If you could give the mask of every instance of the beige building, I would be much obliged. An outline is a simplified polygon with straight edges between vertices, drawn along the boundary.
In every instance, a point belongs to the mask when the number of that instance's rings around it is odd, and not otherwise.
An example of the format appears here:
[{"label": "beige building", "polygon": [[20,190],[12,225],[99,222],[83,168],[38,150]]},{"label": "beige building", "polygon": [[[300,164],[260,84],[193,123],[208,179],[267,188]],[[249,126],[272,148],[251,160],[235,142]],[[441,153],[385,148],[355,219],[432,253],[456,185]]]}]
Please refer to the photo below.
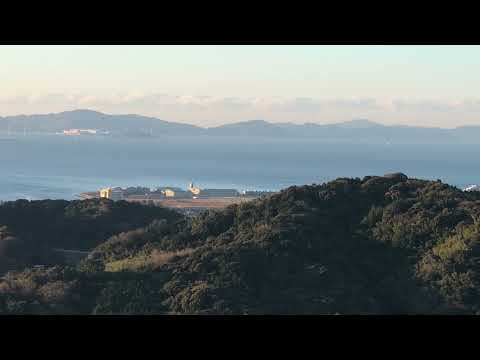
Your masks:
[{"label": "beige building", "polygon": [[176,191],[171,189],[165,189],[163,192],[166,197],[175,197]]},{"label": "beige building", "polygon": [[106,189],[101,189],[100,192],[100,196],[101,198],[105,198],[109,199],[111,196],[111,188],[104,188]]},{"label": "beige building", "polygon": [[125,199],[124,198],[124,191],[120,188],[105,188],[100,190],[100,197],[103,198],[109,199],[113,201],[117,201]]},{"label": "beige building", "polygon": [[180,189],[170,188],[166,188],[162,190],[162,194],[166,197],[173,198],[190,198],[191,196],[192,195],[188,192]]}]

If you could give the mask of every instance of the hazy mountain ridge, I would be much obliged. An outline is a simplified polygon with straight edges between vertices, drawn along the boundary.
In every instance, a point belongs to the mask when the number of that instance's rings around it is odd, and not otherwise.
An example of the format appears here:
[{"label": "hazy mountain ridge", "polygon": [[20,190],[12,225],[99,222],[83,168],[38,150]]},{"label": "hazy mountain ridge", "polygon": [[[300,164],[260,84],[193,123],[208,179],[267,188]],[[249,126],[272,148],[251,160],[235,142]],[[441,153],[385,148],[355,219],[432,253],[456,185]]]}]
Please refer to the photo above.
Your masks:
[{"label": "hazy mountain ridge", "polygon": [[159,133],[166,134],[180,133],[186,135],[201,133],[204,129],[193,125],[170,122],[155,118],[132,114],[120,115],[111,115],[89,110],[76,110],[65,112],[41,115],[22,115],[7,117],[0,117],[0,131],[4,131],[21,132],[25,131],[34,132],[56,132],[68,129],[78,128],[83,129],[90,129],[88,128],[107,130],[115,134],[131,134],[136,133],[155,134]]},{"label": "hazy mountain ridge", "polygon": [[113,135],[142,136],[176,135],[181,136],[201,135],[218,136],[257,136],[277,138],[292,137],[355,141],[355,140],[389,142],[452,142],[459,141],[478,142],[480,138],[480,126],[464,126],[453,129],[433,128],[398,125],[387,126],[364,119],[360,119],[334,124],[317,124],[313,123],[297,124],[287,122],[283,123],[271,123],[264,120],[252,120],[206,128],[188,124],[167,121],[156,118],[132,114],[120,115],[112,115],[90,110],[76,110],[65,112],[39,115],[21,115],[5,117],[0,117],[0,132],[55,132],[73,128],[92,128],[110,131]]}]

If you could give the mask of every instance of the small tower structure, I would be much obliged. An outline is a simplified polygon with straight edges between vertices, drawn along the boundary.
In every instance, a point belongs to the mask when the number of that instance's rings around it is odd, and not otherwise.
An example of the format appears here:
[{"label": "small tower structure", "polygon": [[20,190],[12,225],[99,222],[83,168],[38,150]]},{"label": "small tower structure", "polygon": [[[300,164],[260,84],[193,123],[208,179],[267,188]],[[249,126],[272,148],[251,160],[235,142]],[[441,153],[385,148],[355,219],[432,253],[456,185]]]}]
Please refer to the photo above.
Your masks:
[{"label": "small tower structure", "polygon": [[188,191],[189,191],[194,195],[200,195],[201,191],[202,190],[198,187],[195,187],[193,181],[191,182],[190,183],[188,187]]}]

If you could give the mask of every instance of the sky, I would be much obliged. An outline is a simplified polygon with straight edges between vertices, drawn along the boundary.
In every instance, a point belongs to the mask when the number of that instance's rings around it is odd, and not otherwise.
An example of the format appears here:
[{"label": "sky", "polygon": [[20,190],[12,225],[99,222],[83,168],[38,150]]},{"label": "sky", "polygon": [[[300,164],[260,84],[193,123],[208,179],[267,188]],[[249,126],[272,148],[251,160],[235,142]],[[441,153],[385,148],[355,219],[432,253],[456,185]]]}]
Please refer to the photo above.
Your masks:
[{"label": "sky", "polygon": [[187,123],[208,127],[234,122],[261,119],[272,122],[315,123],[332,123],[361,118],[389,125],[394,124],[432,126],[450,128],[463,125],[480,125],[480,46],[339,46],[312,45],[192,46],[115,46],[111,45],[79,46],[11,46],[1,45],[0,50],[0,116],[57,112],[78,109],[90,109],[112,114],[132,113],[157,117],[164,120]]}]

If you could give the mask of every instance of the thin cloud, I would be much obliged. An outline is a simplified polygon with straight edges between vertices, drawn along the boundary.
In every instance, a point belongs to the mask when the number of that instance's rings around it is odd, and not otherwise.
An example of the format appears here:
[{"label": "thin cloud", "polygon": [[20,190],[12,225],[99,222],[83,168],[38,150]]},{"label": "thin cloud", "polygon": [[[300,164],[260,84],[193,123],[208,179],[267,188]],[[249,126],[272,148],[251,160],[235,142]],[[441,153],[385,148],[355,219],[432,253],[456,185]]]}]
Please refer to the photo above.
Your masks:
[{"label": "thin cloud", "polygon": [[353,109],[368,110],[381,110],[385,108],[380,101],[376,99],[372,98],[354,98],[352,99],[342,99],[326,101],[325,106],[329,108]]},{"label": "thin cloud", "polygon": [[147,114],[160,117],[165,114],[174,119],[176,113],[188,115],[190,119],[211,118],[224,118],[228,122],[229,118],[250,117],[261,117],[274,120],[284,115],[293,117],[298,114],[297,119],[313,117],[319,119],[323,117],[337,114],[337,117],[356,115],[360,116],[372,114],[377,118],[384,116],[401,116],[405,113],[421,115],[427,113],[431,113],[439,116],[454,112],[460,112],[469,113],[471,117],[480,110],[480,99],[444,100],[433,99],[383,98],[362,97],[356,98],[321,99],[311,97],[297,97],[293,98],[273,97],[218,97],[206,95],[177,95],[162,93],[145,93],[138,91],[134,91],[127,93],[118,93],[107,95],[81,94],[62,94],[58,93],[32,96],[28,95],[8,97],[0,97],[0,106],[11,114],[26,113],[52,112],[82,108],[89,108],[107,112],[116,113],[126,112],[130,113]]},{"label": "thin cloud", "polygon": [[396,111],[417,112],[449,112],[461,109],[465,107],[463,102],[459,103],[451,102],[447,101],[429,100],[407,100],[399,99],[394,101],[394,108]]},{"label": "thin cloud", "polygon": [[316,113],[321,111],[323,106],[321,101],[312,98],[306,97],[298,97],[293,99],[286,99],[271,103],[267,110],[274,112],[278,112],[301,113]]}]

